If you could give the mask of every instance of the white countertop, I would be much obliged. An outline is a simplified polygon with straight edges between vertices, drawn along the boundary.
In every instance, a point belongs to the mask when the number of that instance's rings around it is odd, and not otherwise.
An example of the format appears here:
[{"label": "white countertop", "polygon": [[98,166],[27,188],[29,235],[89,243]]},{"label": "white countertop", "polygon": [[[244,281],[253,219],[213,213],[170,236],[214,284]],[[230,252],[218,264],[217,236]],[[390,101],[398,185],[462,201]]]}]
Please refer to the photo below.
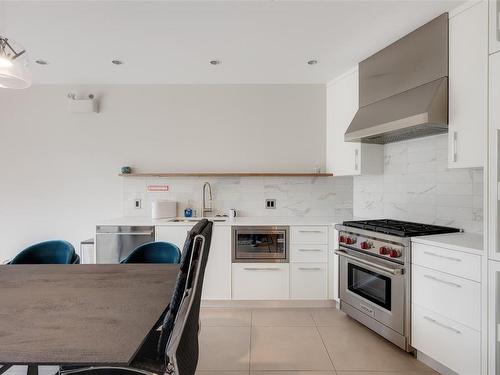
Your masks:
[{"label": "white countertop", "polygon": [[426,236],[412,237],[412,242],[441,247],[450,249],[460,251],[482,255],[484,253],[483,234],[467,233],[451,233],[449,234],[432,235]]},{"label": "white countertop", "polygon": [[[226,221],[222,222],[215,222],[214,225],[246,226],[275,225],[332,225],[344,221],[333,217],[238,217],[233,219],[226,218]],[[99,221],[96,225],[137,226],[160,226],[183,225],[192,225],[197,222],[171,222],[173,218],[154,220],[148,217],[122,217],[117,219],[103,220]],[[223,218],[217,217],[215,218],[207,218],[210,219],[225,219]]]}]

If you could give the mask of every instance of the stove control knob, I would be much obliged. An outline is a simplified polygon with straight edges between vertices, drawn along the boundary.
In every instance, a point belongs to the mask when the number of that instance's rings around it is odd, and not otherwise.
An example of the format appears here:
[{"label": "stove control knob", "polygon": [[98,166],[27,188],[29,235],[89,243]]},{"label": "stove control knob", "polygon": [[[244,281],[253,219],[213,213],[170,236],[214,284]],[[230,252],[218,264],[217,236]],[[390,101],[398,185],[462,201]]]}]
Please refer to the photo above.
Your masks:
[{"label": "stove control knob", "polygon": [[356,238],[351,237],[347,237],[345,243],[348,244],[352,244],[356,243]]},{"label": "stove control knob", "polygon": [[392,258],[397,258],[401,256],[401,252],[398,250],[394,249],[390,249],[389,252],[389,256]]},{"label": "stove control knob", "polygon": [[341,243],[345,243],[346,241],[346,237],[344,236],[340,236],[339,238],[339,242]]},{"label": "stove control knob", "polygon": [[365,241],[364,241],[360,243],[360,248],[365,250],[370,248],[371,247],[369,242]]},{"label": "stove control knob", "polygon": [[383,246],[382,245],[379,249],[379,254],[383,255],[387,255],[389,253],[389,249],[387,247]]}]

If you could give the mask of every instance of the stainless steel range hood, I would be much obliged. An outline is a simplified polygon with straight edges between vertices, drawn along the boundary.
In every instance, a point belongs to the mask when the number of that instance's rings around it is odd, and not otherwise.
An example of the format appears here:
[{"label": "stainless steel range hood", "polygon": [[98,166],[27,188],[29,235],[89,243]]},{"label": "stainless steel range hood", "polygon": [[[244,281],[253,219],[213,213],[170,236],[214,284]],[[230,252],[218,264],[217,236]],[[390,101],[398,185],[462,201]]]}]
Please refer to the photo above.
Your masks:
[{"label": "stainless steel range hood", "polygon": [[448,128],[448,14],[445,13],[382,50],[359,64],[359,109],[345,134],[345,140],[381,144],[447,132]]}]

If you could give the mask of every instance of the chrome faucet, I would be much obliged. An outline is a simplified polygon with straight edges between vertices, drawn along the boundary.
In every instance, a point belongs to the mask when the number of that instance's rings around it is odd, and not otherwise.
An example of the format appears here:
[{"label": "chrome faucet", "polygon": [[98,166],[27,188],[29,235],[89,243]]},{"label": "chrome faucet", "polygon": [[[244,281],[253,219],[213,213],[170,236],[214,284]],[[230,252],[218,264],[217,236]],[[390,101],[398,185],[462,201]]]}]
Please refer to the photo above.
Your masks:
[{"label": "chrome faucet", "polygon": [[[212,212],[212,191],[211,186],[209,182],[205,182],[202,189],[202,202],[201,217],[205,217],[205,214],[208,213]],[[208,193],[209,207],[206,206],[206,189],[208,186]]]}]

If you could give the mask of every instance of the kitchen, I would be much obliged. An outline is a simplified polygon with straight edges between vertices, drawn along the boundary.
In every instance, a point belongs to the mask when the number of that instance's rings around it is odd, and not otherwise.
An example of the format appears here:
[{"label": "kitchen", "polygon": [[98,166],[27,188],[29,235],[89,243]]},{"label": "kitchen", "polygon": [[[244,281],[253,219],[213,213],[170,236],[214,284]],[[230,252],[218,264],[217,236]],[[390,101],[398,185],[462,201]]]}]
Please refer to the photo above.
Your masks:
[{"label": "kitchen", "polygon": [[[213,232],[202,292],[199,374],[336,373],[428,373],[497,374],[496,324],[497,226],[497,184],[497,138],[491,134],[498,124],[495,102],[498,89],[496,2],[236,2],[71,3],[3,1],[5,20],[1,32],[24,44],[32,62],[33,85],[25,90],[0,89],[0,119],[2,178],[1,224],[5,231],[2,260],[12,259],[23,247],[53,238],[71,242],[83,264],[118,264],[138,246],[151,241],[169,242],[182,249],[187,235],[204,215],[213,221]],[[147,27],[127,31],[134,53],[110,31],[131,23],[135,13]],[[93,17],[94,50],[81,32]],[[161,28],[165,16],[176,37]],[[5,373],[24,372],[23,366],[14,366]],[[69,48],[76,39],[86,48]],[[30,27],[12,21],[25,17]],[[163,43],[170,47],[158,52],[155,46]],[[59,15],[52,26],[42,23]],[[378,30],[367,40],[366,31]],[[297,30],[298,19],[307,27]],[[234,14],[244,18],[235,25]]]}]

